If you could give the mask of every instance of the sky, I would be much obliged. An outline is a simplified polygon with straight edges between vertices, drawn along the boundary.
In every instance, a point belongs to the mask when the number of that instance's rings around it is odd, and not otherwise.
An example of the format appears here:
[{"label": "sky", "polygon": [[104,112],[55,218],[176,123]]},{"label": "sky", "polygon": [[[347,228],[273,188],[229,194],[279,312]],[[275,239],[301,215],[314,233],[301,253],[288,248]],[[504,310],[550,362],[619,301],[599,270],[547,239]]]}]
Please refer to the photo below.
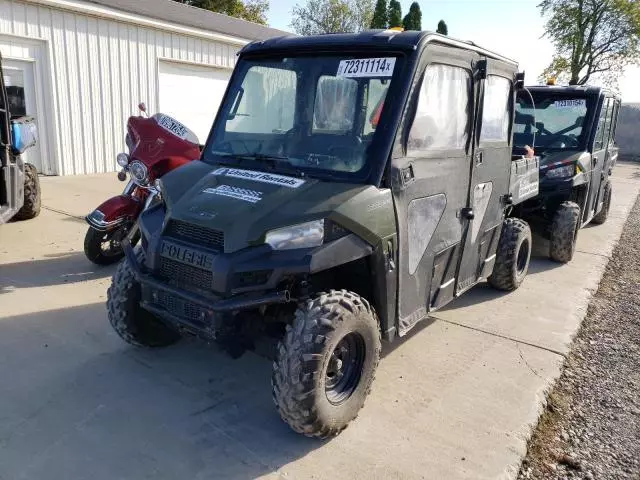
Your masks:
[{"label": "sky", "polygon": [[[544,21],[537,6],[541,0],[419,0],[422,13],[422,28],[426,30],[435,30],[439,20],[444,19],[448,26],[449,35],[461,39],[470,40],[479,45],[513,59],[518,62],[520,70],[525,72],[527,85],[538,83],[538,78],[551,59],[554,49],[548,38],[542,38],[544,30]],[[268,19],[270,26],[291,32],[291,10],[296,3],[305,4],[306,0],[270,0]],[[640,102],[640,68],[634,67],[627,70],[620,82],[623,102]],[[412,0],[401,0],[403,15],[407,13]]]}]

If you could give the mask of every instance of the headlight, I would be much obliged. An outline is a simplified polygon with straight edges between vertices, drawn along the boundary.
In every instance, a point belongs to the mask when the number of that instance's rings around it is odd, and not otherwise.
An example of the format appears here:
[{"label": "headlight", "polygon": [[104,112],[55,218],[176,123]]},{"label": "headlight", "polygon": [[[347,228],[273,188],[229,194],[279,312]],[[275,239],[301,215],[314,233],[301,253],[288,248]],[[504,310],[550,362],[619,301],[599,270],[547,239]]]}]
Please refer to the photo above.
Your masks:
[{"label": "headlight", "polygon": [[146,184],[148,180],[148,171],[146,166],[142,162],[135,160],[129,164],[129,171],[136,182],[140,184]]},{"label": "headlight", "polygon": [[300,224],[277,229],[270,231],[266,234],[265,243],[269,244],[274,250],[287,250],[316,247],[323,244],[324,236],[324,220],[317,220]]},{"label": "headlight", "polygon": [[546,172],[546,178],[559,178],[572,177],[575,173],[575,165],[571,165],[563,166],[552,169]]},{"label": "headlight", "polygon": [[118,166],[125,167],[129,164],[129,156],[125,153],[119,153],[116,158]]}]

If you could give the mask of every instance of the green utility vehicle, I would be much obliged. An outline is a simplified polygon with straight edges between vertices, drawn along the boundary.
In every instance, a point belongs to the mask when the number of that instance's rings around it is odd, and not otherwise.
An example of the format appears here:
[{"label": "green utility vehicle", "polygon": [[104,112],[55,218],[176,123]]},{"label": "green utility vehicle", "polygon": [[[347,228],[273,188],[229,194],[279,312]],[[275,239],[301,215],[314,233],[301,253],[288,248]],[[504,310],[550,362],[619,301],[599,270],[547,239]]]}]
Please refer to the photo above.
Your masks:
[{"label": "green utility vehicle", "polygon": [[514,205],[537,194],[538,160],[512,157],[511,141],[516,89],[523,84],[516,63],[471,44],[428,32],[375,31],[351,34],[277,38],[248,45],[242,51],[200,159],[167,174],[156,185],[161,199],[142,214],[138,223],[141,247],[137,252],[125,243],[126,260],[117,269],[107,295],[109,321],[124,340],[134,345],[158,347],[174,343],[184,332],[217,342],[235,356],[254,345],[259,338],[279,339],[272,375],[273,396],[281,417],[297,432],[321,438],[338,434],[359,412],[370,389],[380,355],[382,337],[389,341],[406,334],[422,319],[484,279],[503,291],[517,289],[527,273],[532,240],[527,223],[507,215]]},{"label": "green utility vehicle", "polygon": [[39,181],[36,167],[23,161],[20,154],[35,144],[37,136],[35,124],[31,117],[12,117],[2,66],[2,57],[0,54],[0,225],[12,219],[17,220],[24,220],[33,218],[39,214],[41,201]]},{"label": "green utility vehicle", "polygon": [[612,185],[609,177],[617,160],[618,150],[614,143],[616,125],[621,102],[612,92],[598,87],[568,86],[534,86],[518,92],[514,132],[514,153],[524,152],[524,145],[532,146],[540,159],[540,176],[539,195],[521,204],[516,208],[515,213],[525,219],[550,242],[550,258],[558,262],[567,263],[573,258],[579,229],[590,223],[601,224],[607,220],[612,198]]}]

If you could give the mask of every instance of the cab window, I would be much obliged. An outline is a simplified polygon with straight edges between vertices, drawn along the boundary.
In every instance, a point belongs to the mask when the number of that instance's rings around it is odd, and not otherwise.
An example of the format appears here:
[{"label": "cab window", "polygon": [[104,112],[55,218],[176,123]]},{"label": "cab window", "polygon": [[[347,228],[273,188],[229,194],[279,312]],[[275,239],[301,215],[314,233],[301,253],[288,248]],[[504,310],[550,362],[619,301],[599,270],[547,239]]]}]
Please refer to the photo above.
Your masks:
[{"label": "cab window", "polygon": [[297,78],[296,72],[288,69],[259,66],[253,66],[248,71],[242,83],[242,88],[236,110],[226,124],[227,131],[260,134],[282,134],[291,129],[294,123]]},{"label": "cab window", "polygon": [[463,68],[440,64],[431,64],[426,68],[420,89],[417,107],[413,123],[409,132],[407,144],[407,156],[416,156],[426,151],[441,150],[454,150],[465,149],[468,139],[471,77],[469,72]]},{"label": "cab window", "polygon": [[480,142],[507,142],[509,133],[510,113],[509,103],[511,90],[511,83],[508,79],[494,75],[489,75],[485,83],[481,132]]},{"label": "cab window", "polygon": [[608,126],[611,122],[607,123],[608,118],[610,118],[611,114],[611,110],[609,110],[613,108],[613,103],[609,98],[604,99],[600,115],[598,122],[598,125],[595,137],[594,150],[601,150],[604,146],[607,140],[608,130],[609,130]]}]

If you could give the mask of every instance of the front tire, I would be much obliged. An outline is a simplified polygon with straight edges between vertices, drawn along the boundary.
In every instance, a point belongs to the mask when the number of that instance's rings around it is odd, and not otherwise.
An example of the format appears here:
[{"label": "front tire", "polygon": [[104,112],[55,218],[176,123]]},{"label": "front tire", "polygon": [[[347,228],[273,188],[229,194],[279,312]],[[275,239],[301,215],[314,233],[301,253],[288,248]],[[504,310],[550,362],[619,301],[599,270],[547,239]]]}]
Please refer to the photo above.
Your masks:
[{"label": "front tire", "polygon": [[366,300],[354,293],[345,290],[321,293],[298,308],[293,325],[288,327],[284,339],[279,343],[276,359],[273,365],[272,384],[273,398],[281,417],[295,431],[310,437],[323,438],[337,435],[358,415],[370,390],[379,360],[381,347],[380,332],[376,313]]},{"label": "front tire", "polygon": [[528,224],[522,220],[515,218],[507,218],[504,223],[496,253],[496,259],[493,271],[487,280],[490,285],[498,290],[511,291],[516,289],[520,286],[527,274],[530,261],[532,246],[532,236],[530,228]]},{"label": "front tire", "polygon": [[[179,333],[162,323],[152,314],[140,306],[141,294],[140,284],[135,280],[132,270],[127,261],[122,261],[118,267],[112,279],[112,283],[107,292],[107,307],[109,321],[116,332],[125,342],[138,347],[162,347],[171,345],[180,339]],[[142,253],[138,252],[138,261],[144,261]]]},{"label": "front tire", "polygon": [[561,203],[553,217],[550,234],[550,258],[555,261],[561,263],[567,263],[572,260],[575,252],[577,238],[580,226],[581,209],[575,202],[567,201]]},{"label": "front tire", "polygon": [[84,241],[84,248],[85,256],[92,262],[98,265],[109,265],[119,262],[124,256],[124,252],[120,242],[113,239],[114,236],[124,236],[119,234],[119,230],[126,227],[121,227],[117,230],[112,232],[106,232],[97,230],[90,226],[86,233]]},{"label": "front tire", "polygon": [[605,186],[604,196],[604,200],[602,208],[598,214],[594,216],[591,222],[592,223],[597,225],[604,224],[607,220],[610,209],[611,202],[612,196],[612,187],[611,182],[607,182]]},{"label": "front tire", "polygon": [[23,206],[14,216],[14,220],[26,220],[34,218],[39,215],[41,208],[41,192],[38,175],[36,167],[31,164],[26,163],[24,166],[25,172]]}]

